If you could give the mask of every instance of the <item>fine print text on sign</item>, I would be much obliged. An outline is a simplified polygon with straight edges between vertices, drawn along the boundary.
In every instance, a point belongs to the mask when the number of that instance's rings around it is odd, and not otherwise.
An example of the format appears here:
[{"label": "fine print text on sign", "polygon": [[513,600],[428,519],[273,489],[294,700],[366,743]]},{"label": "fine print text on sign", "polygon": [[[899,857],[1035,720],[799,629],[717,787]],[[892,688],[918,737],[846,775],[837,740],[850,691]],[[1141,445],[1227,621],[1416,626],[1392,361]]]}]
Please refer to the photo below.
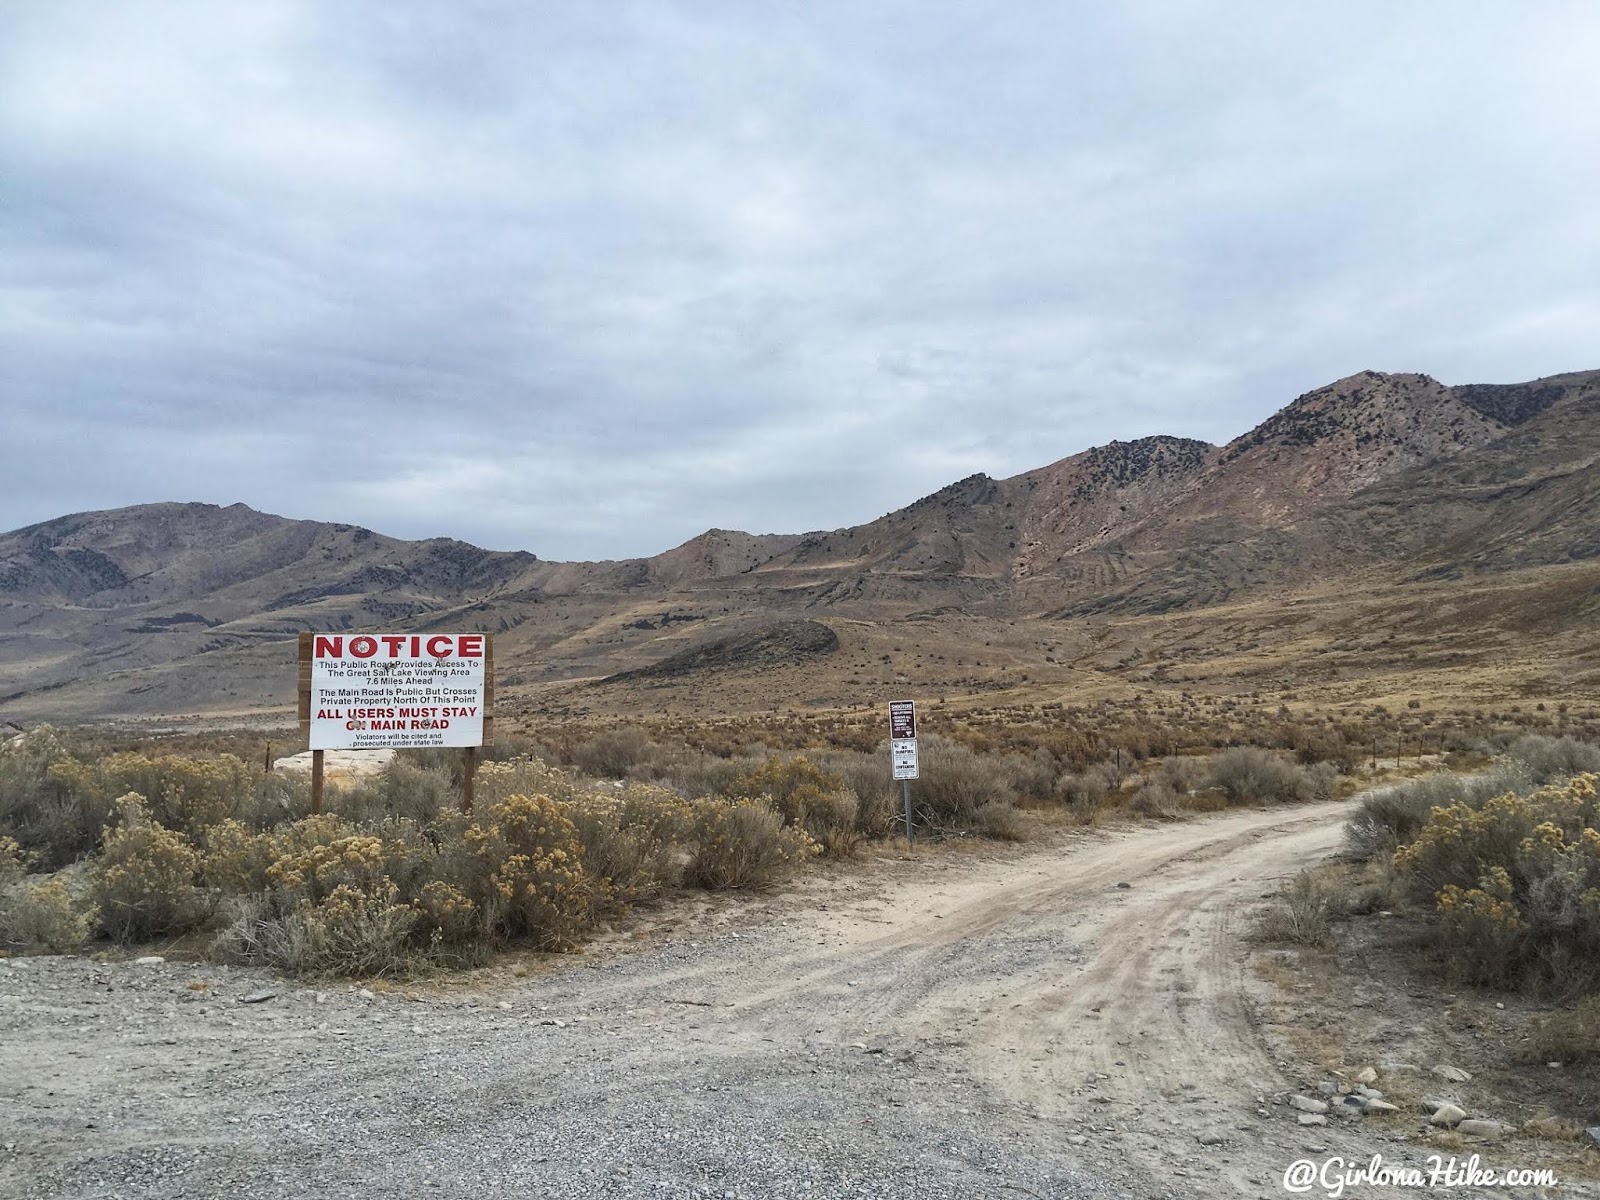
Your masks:
[{"label": "fine print text on sign", "polygon": [[483,745],[488,651],[485,635],[416,634],[368,635],[316,634],[312,640],[310,680],[310,749],[436,747],[475,747]]},{"label": "fine print text on sign", "polygon": [[896,780],[910,780],[919,778],[918,747],[916,736],[915,708],[913,701],[895,701],[890,703],[890,747],[893,772],[892,777]]},{"label": "fine print text on sign", "polygon": [[918,748],[916,739],[891,740],[891,756],[893,768],[893,780],[909,780],[919,778]]}]

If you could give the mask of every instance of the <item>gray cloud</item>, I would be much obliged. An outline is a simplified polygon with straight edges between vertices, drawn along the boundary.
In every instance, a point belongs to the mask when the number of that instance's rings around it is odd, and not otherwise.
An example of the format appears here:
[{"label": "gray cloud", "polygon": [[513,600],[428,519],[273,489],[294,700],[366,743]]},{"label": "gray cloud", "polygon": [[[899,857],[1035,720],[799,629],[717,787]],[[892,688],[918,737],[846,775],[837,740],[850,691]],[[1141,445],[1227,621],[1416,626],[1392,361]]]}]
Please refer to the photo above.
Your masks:
[{"label": "gray cloud", "polygon": [[202,499],[573,558],[655,553],[711,525],[788,532],[864,521],[975,470],[1010,475],[1106,440],[1168,432],[1225,441],[1302,391],[1362,368],[1427,371],[1451,382],[1503,381],[1598,365],[1600,234],[1591,213],[1600,178],[1600,13],[1580,0],[1529,7],[1149,0],[1131,5],[719,5],[59,4],[13,7],[0,46],[0,525],[8,528],[68,511],[161,499]]}]

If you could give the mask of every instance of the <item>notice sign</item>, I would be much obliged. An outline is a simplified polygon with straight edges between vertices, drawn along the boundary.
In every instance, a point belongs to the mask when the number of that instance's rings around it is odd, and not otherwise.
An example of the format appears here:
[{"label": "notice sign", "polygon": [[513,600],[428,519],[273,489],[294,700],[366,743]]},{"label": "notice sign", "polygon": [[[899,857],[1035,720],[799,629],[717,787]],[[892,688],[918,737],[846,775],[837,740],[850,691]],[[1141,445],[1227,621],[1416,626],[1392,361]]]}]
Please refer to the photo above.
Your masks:
[{"label": "notice sign", "polygon": [[919,777],[918,751],[914,701],[896,701],[890,703],[890,747],[893,772],[892,777],[896,780],[911,780]]},{"label": "notice sign", "polygon": [[343,749],[482,746],[487,705],[492,702],[491,648],[486,634],[317,634],[302,636],[302,723],[308,725],[310,749]]}]

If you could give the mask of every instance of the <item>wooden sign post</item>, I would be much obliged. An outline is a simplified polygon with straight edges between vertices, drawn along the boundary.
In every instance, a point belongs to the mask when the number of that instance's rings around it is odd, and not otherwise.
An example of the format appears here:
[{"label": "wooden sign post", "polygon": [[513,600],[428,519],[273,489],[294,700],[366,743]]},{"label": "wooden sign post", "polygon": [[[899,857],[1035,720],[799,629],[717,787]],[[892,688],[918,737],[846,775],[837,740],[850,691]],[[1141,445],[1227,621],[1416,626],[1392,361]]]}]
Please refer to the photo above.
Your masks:
[{"label": "wooden sign post", "polygon": [[322,812],[325,750],[460,747],[464,757],[463,812],[472,811],[478,747],[493,739],[493,639],[491,634],[300,634],[298,717],[312,755],[312,813]]}]

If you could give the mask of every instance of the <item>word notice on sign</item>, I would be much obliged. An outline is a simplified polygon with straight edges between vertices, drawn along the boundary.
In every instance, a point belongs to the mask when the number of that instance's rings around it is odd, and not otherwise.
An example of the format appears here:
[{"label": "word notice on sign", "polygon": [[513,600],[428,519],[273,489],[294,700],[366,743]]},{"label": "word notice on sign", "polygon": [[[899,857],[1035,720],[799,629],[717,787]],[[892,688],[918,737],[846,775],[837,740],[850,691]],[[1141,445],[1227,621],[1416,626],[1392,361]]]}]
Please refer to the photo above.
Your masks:
[{"label": "word notice on sign", "polygon": [[483,744],[488,650],[485,635],[416,634],[394,635],[316,634],[311,639],[309,722],[309,745],[312,750],[432,747],[476,747]]},{"label": "word notice on sign", "polygon": [[919,778],[918,750],[914,701],[892,701],[890,705],[890,748],[894,780],[910,780]]}]

